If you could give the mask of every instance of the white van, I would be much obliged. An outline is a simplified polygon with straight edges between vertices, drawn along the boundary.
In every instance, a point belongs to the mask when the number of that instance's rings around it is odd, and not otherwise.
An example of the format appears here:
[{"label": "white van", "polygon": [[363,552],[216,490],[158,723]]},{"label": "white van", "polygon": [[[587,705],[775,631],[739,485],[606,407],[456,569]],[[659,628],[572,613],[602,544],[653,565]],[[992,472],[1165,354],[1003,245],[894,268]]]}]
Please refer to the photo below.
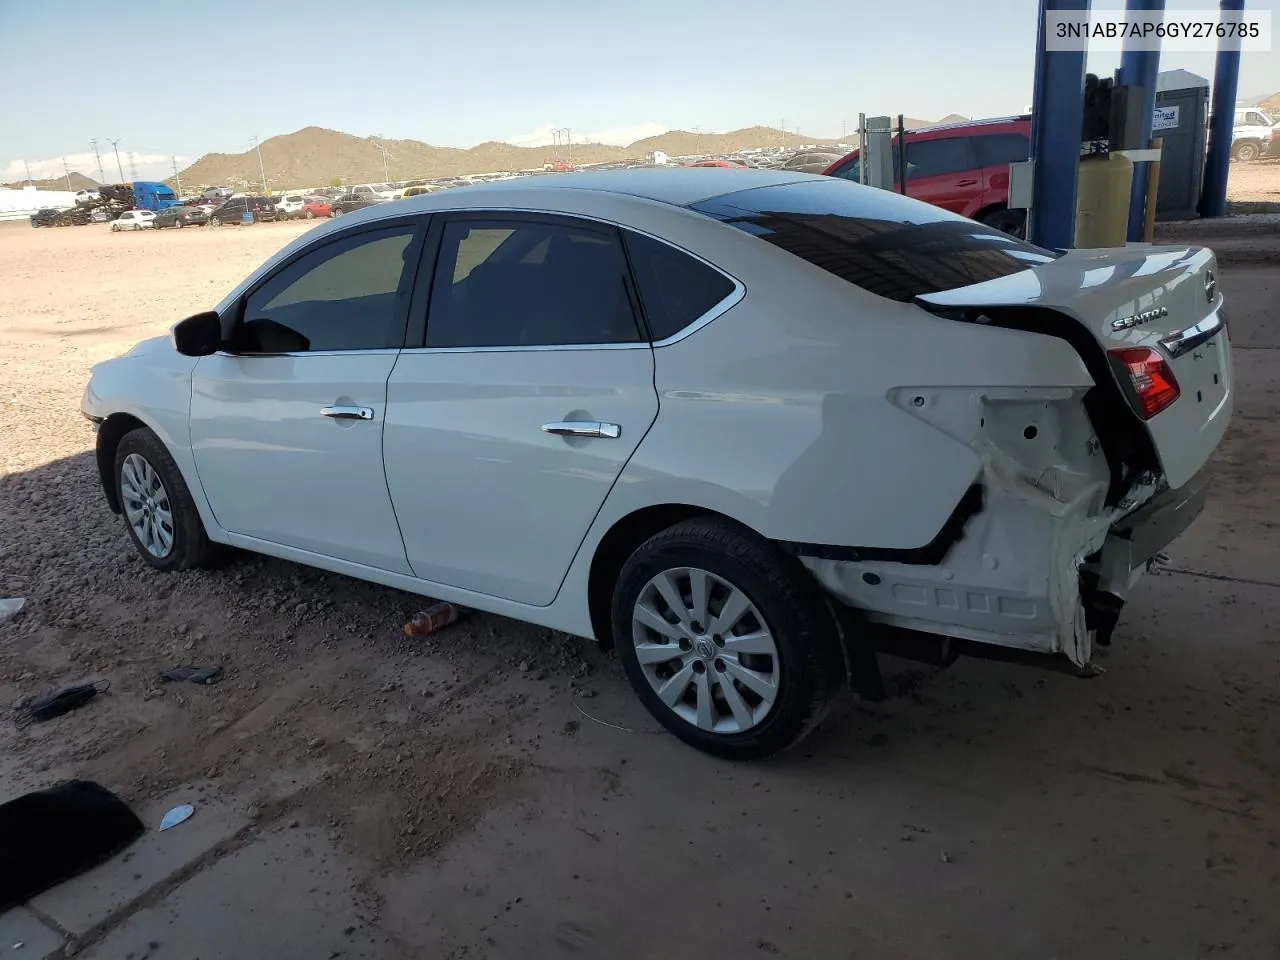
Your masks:
[{"label": "white van", "polygon": [[1259,107],[1235,107],[1231,155],[1233,160],[1247,162],[1256,160],[1267,155],[1270,148],[1272,132],[1277,122]]}]

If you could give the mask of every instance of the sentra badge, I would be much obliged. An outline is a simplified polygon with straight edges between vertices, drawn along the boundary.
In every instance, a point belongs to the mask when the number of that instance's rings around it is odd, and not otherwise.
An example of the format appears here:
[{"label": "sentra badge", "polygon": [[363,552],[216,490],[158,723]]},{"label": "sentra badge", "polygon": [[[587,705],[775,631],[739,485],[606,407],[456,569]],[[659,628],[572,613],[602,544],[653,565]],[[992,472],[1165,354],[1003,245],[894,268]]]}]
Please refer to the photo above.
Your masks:
[{"label": "sentra badge", "polygon": [[1164,306],[1112,321],[1112,329],[1117,331],[1131,328],[1158,319],[1168,316],[1168,309]]}]

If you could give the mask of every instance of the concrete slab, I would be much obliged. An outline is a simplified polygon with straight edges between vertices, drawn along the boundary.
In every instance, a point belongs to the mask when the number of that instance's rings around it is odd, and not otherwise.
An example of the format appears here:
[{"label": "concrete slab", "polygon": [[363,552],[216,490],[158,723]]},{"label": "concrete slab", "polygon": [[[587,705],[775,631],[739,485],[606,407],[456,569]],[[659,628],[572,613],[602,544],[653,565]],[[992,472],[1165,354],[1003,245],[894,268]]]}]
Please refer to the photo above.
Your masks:
[{"label": "concrete slab", "polygon": [[367,923],[355,872],[341,861],[328,836],[321,829],[283,827],[258,838],[255,842],[208,866],[154,905],[141,910],[79,955],[86,960],[120,960],[125,957],[144,958],[330,958],[379,960],[404,957],[405,951]]},{"label": "concrete slab", "polygon": [[[193,865],[220,844],[231,839],[250,822],[235,804],[192,787],[170,795],[135,809],[149,830],[125,852],[94,869],[60,885],[34,899],[32,905],[74,936],[82,938],[111,921],[138,901]],[[179,803],[191,803],[197,808],[194,817],[179,826],[161,833],[157,827],[165,812]]]},{"label": "concrete slab", "polygon": [[0,955],[12,956],[24,960],[42,960],[52,957],[64,946],[64,937],[43,922],[26,907],[18,907],[0,914]]}]

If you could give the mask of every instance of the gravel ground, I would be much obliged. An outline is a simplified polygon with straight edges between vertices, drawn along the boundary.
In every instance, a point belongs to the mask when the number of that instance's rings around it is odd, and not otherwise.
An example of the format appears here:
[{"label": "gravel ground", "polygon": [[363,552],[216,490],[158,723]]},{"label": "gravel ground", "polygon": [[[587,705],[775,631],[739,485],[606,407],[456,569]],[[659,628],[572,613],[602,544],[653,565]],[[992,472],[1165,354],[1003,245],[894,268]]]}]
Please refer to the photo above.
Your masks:
[{"label": "gravel ground", "polygon": [[[967,660],[939,674],[887,660],[895,699],[873,706],[846,699],[804,749],[777,762],[746,767],[715,762],[680,745],[643,714],[612,659],[577,639],[482,615],[421,641],[400,630],[421,599],[271,559],[240,556],[221,570],[164,576],[142,565],[102,498],[78,401],[90,366],[213,302],[305,224],[113,235],[101,228],[0,227],[0,597],[27,596],[26,610],[0,627],[0,704],[83,679],[110,679],[109,694],[56,722],[20,730],[0,724],[0,800],[68,775],[97,779],[138,805],[195,783],[231,796],[262,824],[323,830],[358,878],[359,911],[389,956],[649,958],[779,956],[814,958],[1240,958],[1280,957],[1280,926],[1274,908],[1280,774],[1277,489],[1280,460],[1280,339],[1275,265],[1225,270],[1239,378],[1237,417],[1218,459],[1219,496],[1173,552],[1175,569],[1141,582],[1097,680]],[[270,956],[271,911],[221,916],[209,890],[222,875],[208,870],[194,911],[213,911],[204,930],[236,929],[240,946],[154,956]],[[179,663],[222,664],[227,677],[214,687],[158,685],[156,671]],[[139,932],[141,941],[180,939],[188,913]],[[237,885],[285,870],[265,856]],[[359,956],[339,933],[327,956]],[[126,955],[104,940],[94,958]]]},{"label": "gravel ground", "polygon": [[1270,158],[1249,163],[1233,162],[1230,167],[1228,182],[1228,199],[1233,202],[1263,202],[1280,203],[1280,158]]}]

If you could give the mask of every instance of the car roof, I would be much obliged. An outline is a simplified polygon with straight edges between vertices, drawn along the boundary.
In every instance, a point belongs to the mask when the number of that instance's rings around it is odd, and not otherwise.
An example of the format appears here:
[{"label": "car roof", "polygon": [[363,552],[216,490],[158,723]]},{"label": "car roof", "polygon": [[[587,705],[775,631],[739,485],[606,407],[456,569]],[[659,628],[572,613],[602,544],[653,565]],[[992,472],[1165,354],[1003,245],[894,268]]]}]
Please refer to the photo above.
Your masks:
[{"label": "car roof", "polygon": [[938,124],[906,131],[910,135],[970,130],[981,132],[988,128],[1007,125],[1018,126],[1029,123],[1032,117],[1028,115],[1024,115],[974,120],[957,121],[952,123]]},{"label": "car roof", "polygon": [[548,195],[567,190],[588,190],[635,197],[683,207],[726,194],[742,190],[814,179],[815,175],[786,171],[762,170],[750,168],[678,168],[654,167],[588,172],[537,175],[470,185],[464,190],[437,191],[391,202],[377,207],[389,215],[437,209],[477,207],[500,203],[509,192],[547,191]]}]

